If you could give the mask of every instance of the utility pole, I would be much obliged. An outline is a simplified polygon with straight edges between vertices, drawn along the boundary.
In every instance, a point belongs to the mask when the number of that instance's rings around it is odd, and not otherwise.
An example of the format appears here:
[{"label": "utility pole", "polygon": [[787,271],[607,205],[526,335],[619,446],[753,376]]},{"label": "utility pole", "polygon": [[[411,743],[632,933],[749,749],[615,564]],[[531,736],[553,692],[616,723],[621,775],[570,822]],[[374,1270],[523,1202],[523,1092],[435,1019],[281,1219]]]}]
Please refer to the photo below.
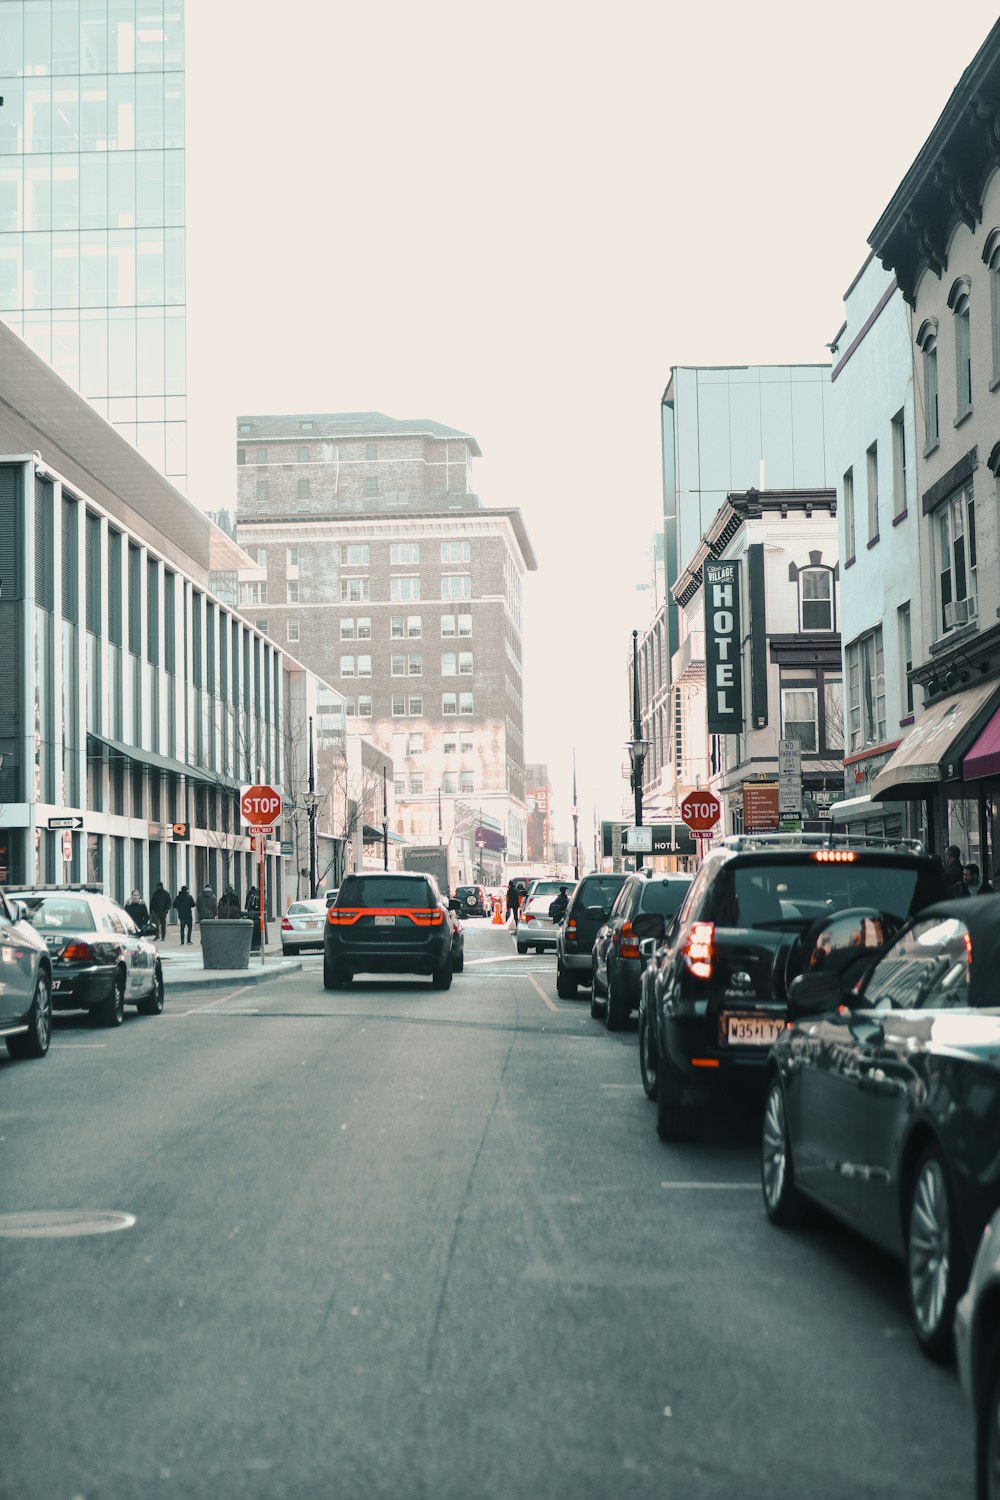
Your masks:
[{"label": "utility pole", "polygon": [[316,843],[316,800],[313,728],[313,718],[310,714],[308,721],[309,745],[308,786],[307,806],[309,825],[309,868],[310,896],[313,900],[316,896],[317,874]]},{"label": "utility pole", "polygon": [[[642,827],[643,811],[643,766],[648,744],[642,739],[637,649],[638,649],[638,631],[634,629],[632,633],[633,650],[632,659],[632,739],[628,746],[632,764],[632,785],[634,793],[634,815],[636,828]],[[636,851],[634,858],[636,871],[642,868],[643,856],[641,852]]]},{"label": "utility pole", "polygon": [[388,818],[387,795],[387,771],[384,763],[382,770],[383,790],[383,814],[382,819],[383,841],[383,869],[388,871]]},{"label": "utility pole", "polygon": [[576,757],[574,746],[573,753],[573,785],[572,804],[573,836],[574,878],[578,881],[580,877],[579,836],[579,812],[577,792]]}]

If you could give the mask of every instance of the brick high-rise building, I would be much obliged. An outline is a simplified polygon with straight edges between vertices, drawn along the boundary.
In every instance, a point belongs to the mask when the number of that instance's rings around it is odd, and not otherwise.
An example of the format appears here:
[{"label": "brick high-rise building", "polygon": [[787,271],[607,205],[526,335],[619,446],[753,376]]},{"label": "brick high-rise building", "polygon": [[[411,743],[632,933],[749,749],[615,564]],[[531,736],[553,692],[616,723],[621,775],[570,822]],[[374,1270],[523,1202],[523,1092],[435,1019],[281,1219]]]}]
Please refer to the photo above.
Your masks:
[{"label": "brick high-rise building", "polygon": [[527,858],[530,863],[545,866],[552,861],[552,833],[551,818],[552,790],[547,764],[536,763],[526,766],[526,794],[529,810],[527,845]]},{"label": "brick high-rise building", "polygon": [[474,437],[427,420],[398,420],[376,413],[243,416],[237,420],[237,530],[240,543],[258,562],[257,570],[239,574],[240,609],[276,641],[293,643],[297,656],[343,692],[356,725],[392,756],[395,774],[395,831],[411,843],[453,842],[464,878],[499,882],[503,859],[524,860],[527,823],[523,734],[521,582],[536,563],[519,509],[483,507],[471,486],[471,463],[481,452]]}]

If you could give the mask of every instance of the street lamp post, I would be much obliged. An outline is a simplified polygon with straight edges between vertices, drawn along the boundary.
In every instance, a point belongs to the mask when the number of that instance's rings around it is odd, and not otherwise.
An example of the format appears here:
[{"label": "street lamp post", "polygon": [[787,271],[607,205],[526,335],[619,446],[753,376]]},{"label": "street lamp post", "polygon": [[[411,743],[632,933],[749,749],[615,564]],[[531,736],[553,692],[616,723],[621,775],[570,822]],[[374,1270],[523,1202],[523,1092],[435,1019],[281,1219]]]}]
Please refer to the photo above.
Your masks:
[{"label": "street lamp post", "polygon": [[579,811],[577,793],[576,760],[574,747],[573,754],[573,801],[571,810],[573,822],[573,837],[574,877],[578,882],[580,876],[579,843],[578,833]]},{"label": "street lamp post", "polygon": [[388,871],[388,817],[387,794],[387,772],[385,764],[383,764],[382,776],[383,782],[383,814],[382,819],[383,841],[383,869]]},{"label": "street lamp post", "polygon": [[316,844],[316,800],[313,728],[313,717],[309,716],[308,724],[309,738],[309,753],[307,806],[309,825],[309,867],[310,899],[316,898],[317,873]]},{"label": "street lamp post", "polygon": [[[632,738],[628,746],[632,766],[631,783],[634,793],[634,815],[636,828],[642,827],[643,811],[643,766],[650,743],[642,738],[637,651],[638,631],[633,629],[632,689]],[[637,870],[642,868],[643,856],[641,852],[635,851],[635,866]]]}]

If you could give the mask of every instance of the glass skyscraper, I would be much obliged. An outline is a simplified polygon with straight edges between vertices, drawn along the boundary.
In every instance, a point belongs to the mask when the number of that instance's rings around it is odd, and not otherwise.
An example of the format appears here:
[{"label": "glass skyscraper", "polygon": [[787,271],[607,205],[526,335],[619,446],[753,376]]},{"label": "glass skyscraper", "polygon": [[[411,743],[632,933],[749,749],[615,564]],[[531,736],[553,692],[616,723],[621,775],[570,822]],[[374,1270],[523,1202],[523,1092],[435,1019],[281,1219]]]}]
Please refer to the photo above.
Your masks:
[{"label": "glass skyscraper", "polygon": [[0,317],[98,409],[144,456],[182,490],[186,481],[184,126],[183,0],[0,0]]}]

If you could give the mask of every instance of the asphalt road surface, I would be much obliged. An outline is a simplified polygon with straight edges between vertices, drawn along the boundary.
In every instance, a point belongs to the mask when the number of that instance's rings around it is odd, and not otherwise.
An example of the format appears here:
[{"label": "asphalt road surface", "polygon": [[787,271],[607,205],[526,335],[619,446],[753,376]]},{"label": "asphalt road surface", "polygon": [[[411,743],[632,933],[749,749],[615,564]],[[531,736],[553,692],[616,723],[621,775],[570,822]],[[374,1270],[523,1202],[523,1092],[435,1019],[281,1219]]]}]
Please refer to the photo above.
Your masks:
[{"label": "asphalt road surface", "polygon": [[[552,957],[518,957],[503,929],[469,921],[466,970],[444,994],[422,980],[359,979],[345,992],[325,993],[318,958],[305,957],[303,973],[233,992],[169,991],[162,1018],[128,1017],[113,1034],[76,1017],[57,1017],[50,1057],[37,1063],[0,1062],[0,1215],[76,1213],[67,1234],[1,1238],[0,1494],[13,1500],[326,1500],[628,1500],[893,1500],[949,1500],[972,1495],[972,1429],[953,1370],[929,1365],[913,1343],[899,1268],[831,1223],[783,1234],[765,1221],[757,1178],[757,1120],[743,1114],[719,1122],[700,1146],[663,1147],[639,1081],[635,1030],[609,1036],[585,1001],[557,1001]],[[101,1212],[135,1217],[116,1232],[94,1233]]]}]

